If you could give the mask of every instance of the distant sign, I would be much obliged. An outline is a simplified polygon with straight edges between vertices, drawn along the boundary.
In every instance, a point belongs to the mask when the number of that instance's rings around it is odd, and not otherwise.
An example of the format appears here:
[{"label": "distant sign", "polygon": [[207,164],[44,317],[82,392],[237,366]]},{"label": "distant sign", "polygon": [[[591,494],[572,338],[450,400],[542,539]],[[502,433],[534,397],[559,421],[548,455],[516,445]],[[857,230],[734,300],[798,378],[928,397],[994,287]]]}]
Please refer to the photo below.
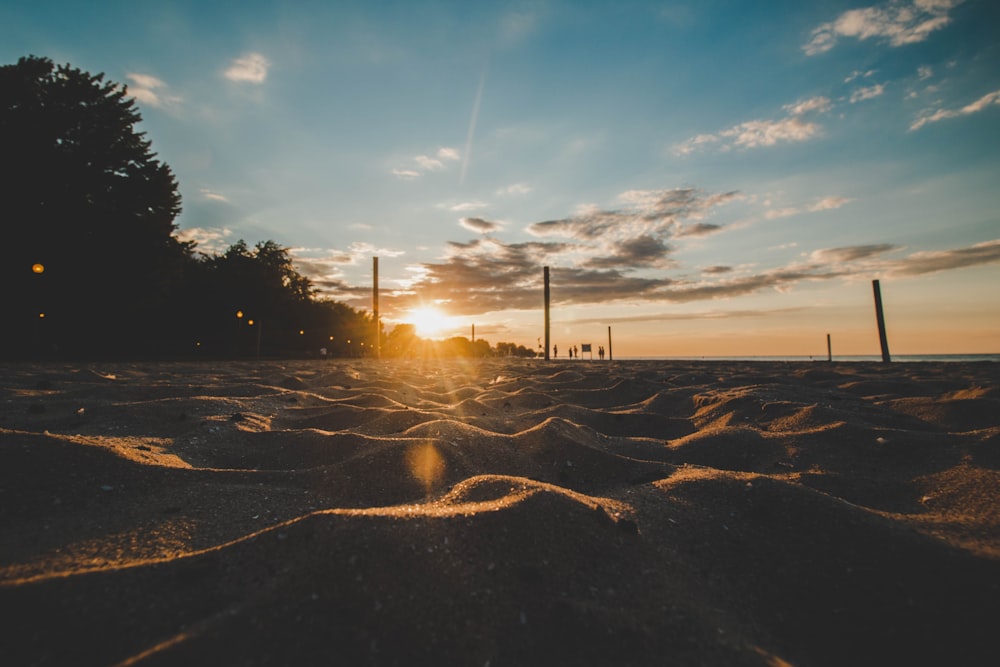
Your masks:
[{"label": "distant sign", "polygon": [[582,344],[581,347],[581,352],[592,352],[592,348],[591,344]]}]

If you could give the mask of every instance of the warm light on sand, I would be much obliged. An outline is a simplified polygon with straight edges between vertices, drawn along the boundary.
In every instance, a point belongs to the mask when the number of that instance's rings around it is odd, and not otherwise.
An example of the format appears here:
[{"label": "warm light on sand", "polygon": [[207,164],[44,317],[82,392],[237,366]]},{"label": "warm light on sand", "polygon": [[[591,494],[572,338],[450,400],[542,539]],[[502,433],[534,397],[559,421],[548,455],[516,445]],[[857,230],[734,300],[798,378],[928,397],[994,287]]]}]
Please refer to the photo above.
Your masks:
[{"label": "warm light on sand", "polygon": [[451,318],[438,309],[433,307],[422,307],[412,309],[407,313],[405,321],[415,326],[417,335],[426,338],[433,338],[441,335],[452,325]]}]

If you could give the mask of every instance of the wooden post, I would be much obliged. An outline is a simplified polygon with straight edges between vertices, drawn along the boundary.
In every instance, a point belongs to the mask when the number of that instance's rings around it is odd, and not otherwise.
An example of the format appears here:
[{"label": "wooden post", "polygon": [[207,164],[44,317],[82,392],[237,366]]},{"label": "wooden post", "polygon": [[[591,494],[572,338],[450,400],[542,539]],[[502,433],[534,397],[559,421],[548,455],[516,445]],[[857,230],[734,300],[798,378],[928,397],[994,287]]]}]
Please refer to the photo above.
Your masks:
[{"label": "wooden post", "polygon": [[378,256],[373,257],[373,305],[375,333],[374,352],[376,359],[380,359],[380,326],[379,303],[379,286],[378,263]]},{"label": "wooden post", "polygon": [[545,265],[544,270],[544,336],[545,340],[544,349],[544,360],[550,360],[550,280],[549,267]]},{"label": "wooden post", "polygon": [[608,360],[611,361],[613,360],[612,349],[612,344],[611,325],[608,328]]},{"label": "wooden post", "polygon": [[471,332],[471,341],[474,346],[476,338],[475,333],[475,325],[473,322]]},{"label": "wooden post", "polygon": [[881,349],[882,361],[886,363],[891,362],[887,338],[880,287],[879,280],[873,280],[873,287],[876,313]]},{"label": "wooden post", "polygon": [[832,354],[831,335],[828,333],[826,336],[827,340],[828,354],[828,362],[832,362]]}]

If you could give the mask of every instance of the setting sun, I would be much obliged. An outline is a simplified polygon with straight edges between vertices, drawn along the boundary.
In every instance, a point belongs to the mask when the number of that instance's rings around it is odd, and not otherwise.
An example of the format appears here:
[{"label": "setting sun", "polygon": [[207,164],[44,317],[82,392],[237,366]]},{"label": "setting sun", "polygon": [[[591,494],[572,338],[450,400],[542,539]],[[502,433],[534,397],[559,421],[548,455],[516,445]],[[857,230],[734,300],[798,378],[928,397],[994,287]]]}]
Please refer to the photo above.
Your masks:
[{"label": "setting sun", "polygon": [[430,307],[422,307],[409,310],[406,316],[406,322],[414,325],[417,335],[424,338],[431,338],[439,336],[448,328],[451,326],[450,317],[446,315],[436,308]]}]

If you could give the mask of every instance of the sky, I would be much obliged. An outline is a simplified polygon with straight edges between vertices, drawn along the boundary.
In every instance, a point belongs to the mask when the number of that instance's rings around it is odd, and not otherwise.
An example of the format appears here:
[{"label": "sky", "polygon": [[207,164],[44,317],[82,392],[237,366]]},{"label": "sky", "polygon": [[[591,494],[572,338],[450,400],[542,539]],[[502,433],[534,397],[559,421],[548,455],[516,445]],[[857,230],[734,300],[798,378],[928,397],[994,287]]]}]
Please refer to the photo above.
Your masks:
[{"label": "sky", "polygon": [[537,348],[543,336],[543,266],[550,266],[552,343],[606,345],[611,326],[615,356],[826,355],[829,333],[834,355],[879,354],[871,281],[880,280],[890,348],[894,354],[1000,353],[1000,3],[990,0],[591,2],[560,0],[532,2],[66,2],[8,0],[0,6],[0,64],[33,53],[127,84],[144,120],[138,126],[178,178],[183,204],[177,233],[210,254],[239,241],[281,243],[323,296],[371,309],[372,257],[379,257],[380,313],[389,332],[399,322],[421,322],[428,336],[470,335]]}]

